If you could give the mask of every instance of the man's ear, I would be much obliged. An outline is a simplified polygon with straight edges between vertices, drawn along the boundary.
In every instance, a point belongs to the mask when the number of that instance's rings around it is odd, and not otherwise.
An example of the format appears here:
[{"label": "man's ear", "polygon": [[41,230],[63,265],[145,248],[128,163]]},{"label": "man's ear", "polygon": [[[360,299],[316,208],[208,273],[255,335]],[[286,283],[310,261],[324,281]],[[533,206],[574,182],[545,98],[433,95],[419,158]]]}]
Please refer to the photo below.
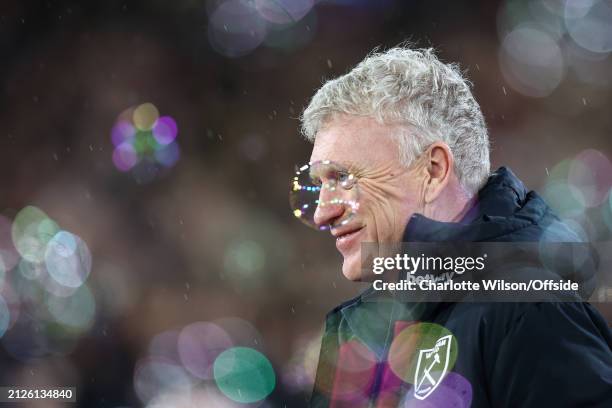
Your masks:
[{"label": "man's ear", "polygon": [[449,147],[446,143],[440,141],[432,143],[426,153],[426,170],[428,174],[428,180],[425,189],[424,200],[428,204],[436,200],[449,183],[451,177],[454,164],[454,159],[451,151]]}]

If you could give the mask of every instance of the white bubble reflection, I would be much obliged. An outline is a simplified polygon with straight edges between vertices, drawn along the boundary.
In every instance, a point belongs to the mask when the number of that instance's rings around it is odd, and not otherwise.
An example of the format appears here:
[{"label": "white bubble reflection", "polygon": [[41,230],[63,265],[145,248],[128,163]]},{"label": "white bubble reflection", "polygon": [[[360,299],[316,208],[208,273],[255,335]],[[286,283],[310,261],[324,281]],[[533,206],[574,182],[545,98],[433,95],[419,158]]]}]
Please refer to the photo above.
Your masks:
[{"label": "white bubble reflection", "polygon": [[303,336],[298,339],[294,350],[290,359],[283,370],[282,379],[283,383],[292,391],[296,393],[312,390],[314,383],[321,342],[321,333],[316,333],[315,335]]},{"label": "white bubble reflection", "polygon": [[186,397],[191,395],[191,390],[193,386],[193,381],[187,372],[178,364],[170,360],[160,357],[147,357],[139,361],[136,365],[134,376],[134,388],[138,397],[143,403],[147,403],[153,399],[167,392],[177,392]]},{"label": "white bubble reflection", "polygon": [[45,254],[46,245],[59,230],[59,226],[52,220],[41,210],[32,206],[26,206],[18,213],[13,222],[11,231],[14,246],[22,257],[31,262],[37,263],[43,261]]},{"label": "white bubble reflection", "polygon": [[526,96],[537,97],[544,97],[549,95],[557,88],[564,76],[565,70],[565,64],[561,50],[556,40],[548,33],[535,26],[522,25],[505,36],[502,43],[499,56],[502,73],[512,88]]},{"label": "white bubble reflection", "polygon": [[224,318],[217,319],[212,322],[223,329],[230,337],[234,347],[239,346],[254,348],[261,348],[263,341],[263,337],[259,332],[252,324],[245,320],[237,317],[226,317]]},{"label": "white bubble reflection", "polygon": [[77,236],[66,231],[59,231],[49,242],[45,254],[45,264],[50,275],[54,279],[61,285],[74,288],[82,285],[90,274],[92,262],[91,258],[91,254],[85,242]]},{"label": "white bubble reflection", "polygon": [[568,175],[568,182],[573,186],[575,190],[580,191],[580,195],[586,206],[591,207],[598,206],[606,200],[608,192],[612,186],[612,164],[604,154],[594,149],[587,149],[578,154],[571,163]]},{"label": "white bubble reflection", "polygon": [[609,74],[612,72],[612,58],[607,57],[609,54],[594,53],[579,46],[572,42],[566,42],[564,48],[567,61],[578,78],[583,83],[595,85],[602,87],[608,87],[612,85],[612,75]]},{"label": "white bubble reflection", "polygon": [[206,322],[197,322],[184,327],[181,331],[178,338],[178,352],[183,366],[193,375],[201,379],[209,379],[213,378],[213,364],[218,355],[227,349],[233,346],[233,342],[229,335],[217,324]]},{"label": "white bubble reflection", "polygon": [[294,23],[302,19],[312,8],[314,4],[314,0],[255,0],[255,7],[261,16],[268,21],[277,24],[285,24]]},{"label": "white bubble reflection", "polygon": [[239,57],[248,54],[259,46],[265,39],[267,30],[265,21],[261,17],[253,5],[253,3],[239,0],[230,0],[220,4],[213,12],[210,16],[208,34],[209,40],[213,48],[222,55],[230,57]]},{"label": "white bubble reflection", "polygon": [[565,23],[568,32],[572,39],[582,47],[593,52],[602,53],[607,53],[612,51],[612,7],[609,1],[583,0],[578,1],[573,0],[565,2]]}]

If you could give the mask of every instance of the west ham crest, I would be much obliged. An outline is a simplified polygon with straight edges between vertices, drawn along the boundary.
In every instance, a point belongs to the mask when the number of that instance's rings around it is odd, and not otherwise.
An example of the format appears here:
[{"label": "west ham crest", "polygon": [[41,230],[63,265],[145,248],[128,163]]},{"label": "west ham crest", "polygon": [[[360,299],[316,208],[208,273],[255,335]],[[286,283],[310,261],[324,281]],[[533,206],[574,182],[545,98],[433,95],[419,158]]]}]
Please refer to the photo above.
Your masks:
[{"label": "west ham crest", "polygon": [[445,376],[448,368],[451,348],[452,336],[448,335],[439,338],[433,348],[420,350],[415,373],[414,386],[414,396],[418,399],[422,400],[428,397],[437,387],[441,383]]}]

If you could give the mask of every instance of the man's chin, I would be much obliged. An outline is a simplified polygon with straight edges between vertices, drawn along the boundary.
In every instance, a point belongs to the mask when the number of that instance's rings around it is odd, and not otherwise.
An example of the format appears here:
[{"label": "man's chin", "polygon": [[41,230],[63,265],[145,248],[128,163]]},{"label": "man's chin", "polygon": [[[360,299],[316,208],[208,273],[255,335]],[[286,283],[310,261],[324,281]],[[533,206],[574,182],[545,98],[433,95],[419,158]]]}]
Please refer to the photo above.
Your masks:
[{"label": "man's chin", "polygon": [[363,280],[360,260],[360,256],[357,252],[357,254],[353,254],[348,257],[344,259],[342,270],[343,275],[349,280],[354,281],[359,281]]}]

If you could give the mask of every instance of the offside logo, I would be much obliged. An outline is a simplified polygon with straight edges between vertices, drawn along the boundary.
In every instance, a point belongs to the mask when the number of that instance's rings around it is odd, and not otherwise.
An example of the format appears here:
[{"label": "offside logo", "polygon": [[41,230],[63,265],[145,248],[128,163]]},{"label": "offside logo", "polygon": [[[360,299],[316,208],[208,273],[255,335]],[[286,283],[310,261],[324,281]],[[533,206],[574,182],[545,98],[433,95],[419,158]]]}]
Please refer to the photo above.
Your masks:
[{"label": "offside logo", "polygon": [[437,387],[442,381],[446,375],[449,363],[452,339],[452,335],[447,335],[438,339],[433,348],[420,350],[418,358],[414,381],[414,396],[418,399],[423,400],[429,396]]}]

